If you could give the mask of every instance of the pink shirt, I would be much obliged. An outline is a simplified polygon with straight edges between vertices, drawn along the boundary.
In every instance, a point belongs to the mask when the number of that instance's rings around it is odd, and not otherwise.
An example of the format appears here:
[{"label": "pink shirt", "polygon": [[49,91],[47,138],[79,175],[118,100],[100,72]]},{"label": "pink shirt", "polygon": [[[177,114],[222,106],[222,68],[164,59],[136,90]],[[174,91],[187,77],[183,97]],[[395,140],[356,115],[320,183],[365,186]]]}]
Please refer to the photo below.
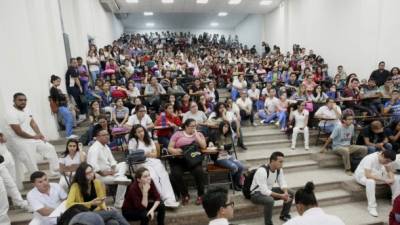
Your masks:
[{"label": "pink shirt", "polygon": [[[179,131],[175,133],[174,133],[170,140],[171,141],[175,143],[174,148],[180,148],[184,146],[189,145],[196,140],[195,139],[194,133],[191,137],[190,135],[184,134],[184,131]],[[200,137],[204,138],[203,134],[199,132],[197,133],[201,136]]]}]

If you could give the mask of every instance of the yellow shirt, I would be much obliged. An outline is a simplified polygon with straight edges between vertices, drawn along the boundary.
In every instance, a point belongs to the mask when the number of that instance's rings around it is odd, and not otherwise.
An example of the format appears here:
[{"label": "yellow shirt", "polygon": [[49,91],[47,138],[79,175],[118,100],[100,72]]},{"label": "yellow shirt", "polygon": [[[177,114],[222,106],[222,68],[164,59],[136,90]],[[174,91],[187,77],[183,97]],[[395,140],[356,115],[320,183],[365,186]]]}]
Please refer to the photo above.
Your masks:
[{"label": "yellow shirt", "polygon": [[[69,208],[74,205],[77,204],[81,204],[90,209],[92,205],[88,202],[84,202],[84,199],[82,195],[78,184],[77,183],[73,183],[70,189],[67,199],[66,207]],[[95,179],[93,182],[97,197],[98,198],[102,198],[106,197],[106,193],[104,184],[99,180]],[[106,205],[104,201],[103,202],[103,203],[96,208],[95,211],[104,210],[106,210]]]}]

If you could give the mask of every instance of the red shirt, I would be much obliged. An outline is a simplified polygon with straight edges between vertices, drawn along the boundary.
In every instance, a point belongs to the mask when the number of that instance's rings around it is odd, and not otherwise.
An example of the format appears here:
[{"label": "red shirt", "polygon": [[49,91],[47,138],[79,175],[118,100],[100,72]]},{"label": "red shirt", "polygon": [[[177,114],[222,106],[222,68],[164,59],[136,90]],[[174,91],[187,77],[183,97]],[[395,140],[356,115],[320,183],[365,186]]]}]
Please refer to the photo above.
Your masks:
[{"label": "red shirt", "polygon": [[[344,90],[343,95],[343,97],[352,97],[352,98],[357,100],[358,98],[359,100],[359,92],[355,90],[348,87],[347,86]],[[358,101],[350,101],[346,102],[346,105],[353,105],[358,103]]]},{"label": "red shirt", "polygon": [[[170,129],[165,129],[157,130],[157,136],[162,137],[168,137],[172,136],[173,132],[173,128],[168,128]],[[168,121],[175,124],[175,125],[179,126],[181,125],[181,121],[179,117],[177,116],[173,116],[170,114],[166,113],[166,119],[167,123]],[[155,124],[157,126],[161,126],[162,124],[162,114],[160,114],[157,118]]]},{"label": "red shirt", "polygon": [[392,210],[389,215],[389,225],[400,225],[400,223],[397,222],[395,218],[395,214],[400,214],[400,195],[396,197],[393,203],[393,207]]},{"label": "red shirt", "polygon": [[[143,197],[142,192],[139,187],[138,183],[135,179],[134,183],[129,186],[129,188],[126,193],[124,202],[122,208],[123,211],[128,211],[143,210],[147,209],[141,203]],[[148,198],[149,202],[161,201],[160,200],[160,195],[157,190],[153,182],[154,181],[151,181],[150,188],[148,192]]]}]

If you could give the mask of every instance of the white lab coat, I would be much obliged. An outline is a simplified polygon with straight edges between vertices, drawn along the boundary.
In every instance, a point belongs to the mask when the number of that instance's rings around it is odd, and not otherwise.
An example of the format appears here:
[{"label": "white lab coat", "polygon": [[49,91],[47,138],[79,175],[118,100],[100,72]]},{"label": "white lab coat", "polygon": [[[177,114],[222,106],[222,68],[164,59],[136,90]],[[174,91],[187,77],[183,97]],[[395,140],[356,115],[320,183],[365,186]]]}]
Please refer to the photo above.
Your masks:
[{"label": "white lab coat", "polygon": [[343,221],[339,218],[336,216],[326,214],[322,209],[318,207],[314,207],[309,209],[304,212],[302,216],[297,216],[285,223],[283,224],[286,225],[322,225],[320,224],[327,225],[345,225]]}]

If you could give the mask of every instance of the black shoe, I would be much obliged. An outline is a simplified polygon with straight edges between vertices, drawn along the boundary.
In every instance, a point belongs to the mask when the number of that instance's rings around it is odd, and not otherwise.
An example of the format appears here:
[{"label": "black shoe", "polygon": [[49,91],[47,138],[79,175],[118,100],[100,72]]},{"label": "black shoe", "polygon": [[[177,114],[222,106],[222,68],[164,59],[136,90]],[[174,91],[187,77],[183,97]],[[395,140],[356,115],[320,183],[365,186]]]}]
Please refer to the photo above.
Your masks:
[{"label": "black shoe", "polygon": [[279,219],[285,222],[291,219],[291,217],[288,213],[288,215],[282,215],[278,218],[281,218]]},{"label": "black shoe", "polygon": [[243,144],[238,146],[244,150],[247,150],[247,146],[246,148]]}]

